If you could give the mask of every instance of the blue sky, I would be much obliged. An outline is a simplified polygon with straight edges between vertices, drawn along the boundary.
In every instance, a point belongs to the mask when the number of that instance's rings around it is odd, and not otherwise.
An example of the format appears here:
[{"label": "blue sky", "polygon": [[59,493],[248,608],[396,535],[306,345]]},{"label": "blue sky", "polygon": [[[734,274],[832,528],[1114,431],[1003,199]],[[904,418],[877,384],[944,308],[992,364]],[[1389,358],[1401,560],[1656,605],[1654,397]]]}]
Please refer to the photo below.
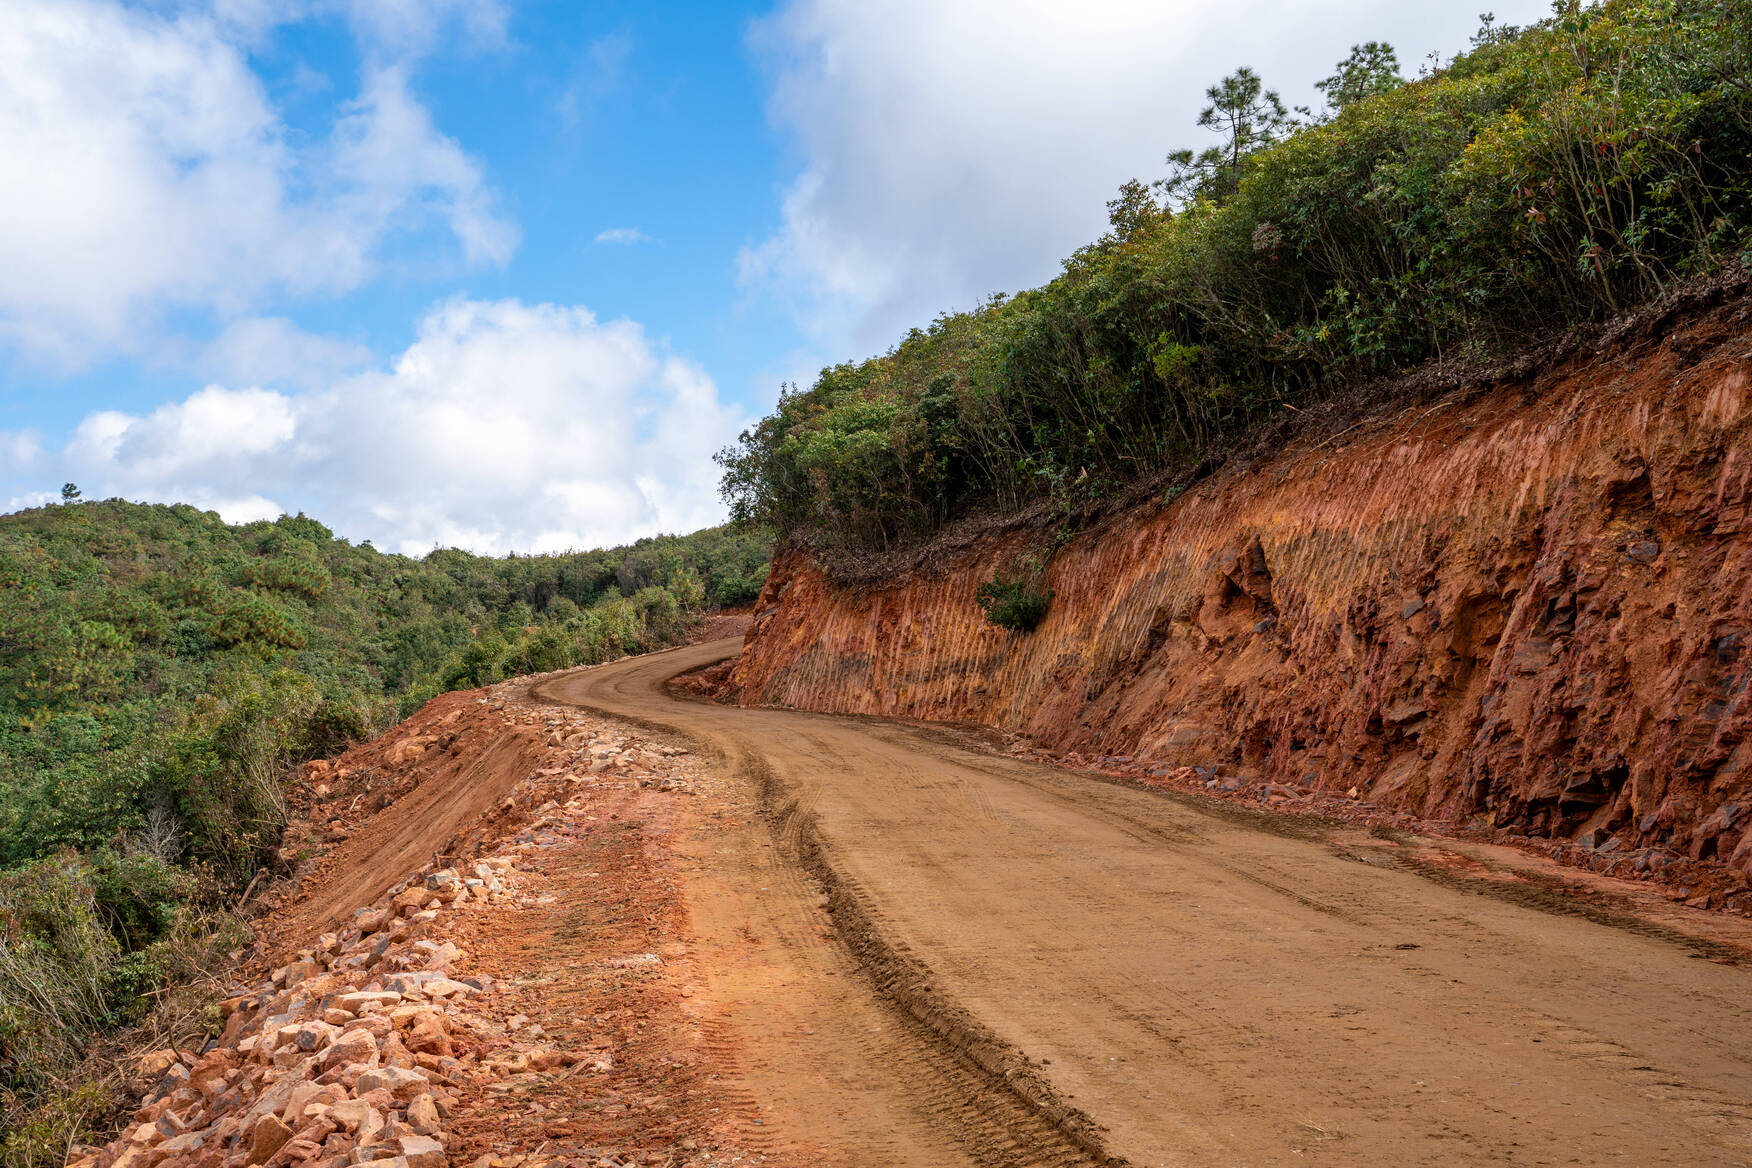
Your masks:
[{"label": "blue sky", "polygon": [[[1428,52],[1458,50],[1476,25],[1476,2],[1407,5],[1380,0],[1236,0],[1220,5],[1158,0],[927,0],[653,4],[471,0],[12,0],[0,39],[0,319],[0,508],[35,505],[73,478],[91,495],[194,502],[236,520],[304,509],[348,536],[415,553],[443,543],[494,552],[590,546],[719,520],[711,453],[771,405],[780,381],[886,348],[910,323],[1051,277],[1060,258],[1103,228],[1103,201],[1124,178],[1156,176],[1166,150],[1195,142],[1202,88],[1235,65],[1252,64],[1293,103],[1313,102],[1313,85],[1356,40],[1391,40],[1410,74]],[[1506,21],[1537,19],[1543,4],[1495,5]]]}]

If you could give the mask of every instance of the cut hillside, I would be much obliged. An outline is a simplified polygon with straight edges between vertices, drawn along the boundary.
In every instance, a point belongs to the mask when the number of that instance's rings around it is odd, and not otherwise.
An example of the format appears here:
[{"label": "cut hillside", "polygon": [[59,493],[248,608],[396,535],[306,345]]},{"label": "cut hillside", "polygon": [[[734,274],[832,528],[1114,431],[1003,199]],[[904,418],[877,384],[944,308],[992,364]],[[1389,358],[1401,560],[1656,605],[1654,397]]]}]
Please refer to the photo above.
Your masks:
[{"label": "cut hillside", "polygon": [[1053,532],[1022,522],[938,543],[889,576],[838,586],[802,551],[779,558],[727,690],[742,703],[983,723],[1080,760],[1137,775],[1312,806],[1317,795],[1539,842],[1615,875],[1666,876],[1684,896],[1752,913],[1752,709],[1745,642],[1752,618],[1752,301],[1739,294],[1675,320],[1660,315],[1519,382],[1473,384],[1410,408],[1379,411],[1342,430],[1221,471],[1176,497],[1123,509],[1060,547],[1041,577],[1051,605],[1032,632],[997,628],[978,604],[980,588],[1036,553]]},{"label": "cut hillside", "polygon": [[1745,639],[1752,616],[1752,558],[1747,553],[1749,332],[1746,267],[1752,248],[1752,10],[1741,0],[1600,0],[1515,30],[1486,21],[1467,51],[1403,80],[1384,46],[1360,46],[1322,88],[1334,103],[1294,119],[1247,69],[1213,85],[1201,124],[1233,129],[1219,150],[1174,152],[1162,181],[1127,183],[1109,207],[1112,230],[1073,254],[1051,283],[939,318],[877,358],[826,368],[721,456],[725,492],[743,518],[773,524],[783,546],[739,663],[692,684],[753,704],[981,723],[1063,755],[1146,777],[1307,806],[1323,800],[1531,841],[1599,869],[1672,881],[1674,895],[1752,912],[1752,791]]}]

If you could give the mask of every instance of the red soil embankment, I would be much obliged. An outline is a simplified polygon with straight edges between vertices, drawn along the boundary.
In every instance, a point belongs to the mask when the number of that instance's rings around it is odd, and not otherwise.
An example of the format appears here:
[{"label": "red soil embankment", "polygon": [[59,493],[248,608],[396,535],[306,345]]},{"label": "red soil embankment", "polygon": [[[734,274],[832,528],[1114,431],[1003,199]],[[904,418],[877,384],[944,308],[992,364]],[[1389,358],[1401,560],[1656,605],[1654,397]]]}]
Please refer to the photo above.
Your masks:
[{"label": "red soil embankment", "polygon": [[441,694],[385,736],[354,748],[336,760],[307,765],[295,795],[298,812],[283,849],[291,860],[308,851],[323,853],[301,870],[295,886],[280,890],[280,902],[264,923],[266,932],[296,948],[329,929],[444,852],[466,850],[492,826],[494,807],[547,759],[546,731],[506,715],[502,697],[483,701],[483,690]]},{"label": "red soil embankment", "polygon": [[[1151,504],[1081,535],[1050,564],[1051,610],[1037,631],[1016,635],[986,623],[973,597],[980,584],[1039,544],[1023,531],[931,555],[920,570],[857,588],[835,586],[804,555],[777,562],[727,689],[742,703],[977,722],[1026,735],[1041,746],[1159,775],[1195,765],[1206,783],[1275,791],[1357,793],[1374,806],[1596,849],[1593,866],[1632,873],[1719,859],[1741,874],[1752,870],[1752,714],[1746,642],[1752,616],[1752,308],[1737,300],[1635,345],[1549,369],[1523,385],[1475,388],[1212,477],[1166,505]],[[1735,895],[1729,907],[1752,907],[1743,878],[1705,885]]]}]

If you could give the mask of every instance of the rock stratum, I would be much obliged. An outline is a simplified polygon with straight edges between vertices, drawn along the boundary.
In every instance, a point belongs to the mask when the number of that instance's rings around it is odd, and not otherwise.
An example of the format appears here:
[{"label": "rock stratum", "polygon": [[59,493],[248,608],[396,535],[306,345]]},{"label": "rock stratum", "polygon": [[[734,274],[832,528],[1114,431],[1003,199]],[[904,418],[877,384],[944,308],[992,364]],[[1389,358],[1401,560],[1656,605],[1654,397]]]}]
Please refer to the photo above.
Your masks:
[{"label": "rock stratum", "polygon": [[1581,850],[1590,866],[1624,875],[1714,871],[1712,903],[1752,912],[1752,783],[1746,634],[1752,623],[1752,307],[1741,297],[1701,309],[1651,318],[1511,384],[1476,384],[1217,473],[1177,497],[1113,516],[1060,549],[1047,569],[1052,607],[1033,633],[1011,633],[987,623],[974,598],[979,585],[1042,547],[1042,535],[1021,525],[977,540],[945,541],[909,570],[853,586],[837,584],[804,552],[779,558],[723,694],[742,703],[980,723],[1021,735],[1045,749],[1145,775],[1296,798],[1322,794]]}]

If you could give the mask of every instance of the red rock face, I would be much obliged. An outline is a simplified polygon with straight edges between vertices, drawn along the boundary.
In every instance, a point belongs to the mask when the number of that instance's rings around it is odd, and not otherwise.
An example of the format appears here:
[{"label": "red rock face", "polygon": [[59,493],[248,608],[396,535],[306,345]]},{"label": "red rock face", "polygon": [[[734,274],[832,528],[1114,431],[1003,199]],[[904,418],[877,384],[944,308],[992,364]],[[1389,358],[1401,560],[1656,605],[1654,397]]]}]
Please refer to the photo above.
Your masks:
[{"label": "red rock face", "polygon": [[1034,633],[1014,634],[987,624],[973,598],[979,585],[1027,550],[1021,534],[934,560],[926,572],[857,591],[832,588],[817,567],[794,554],[776,564],[730,688],[745,703],[979,722],[1022,733],[1052,749],[1128,757],[1134,765],[1212,765],[1245,779],[1342,792],[1354,786],[1381,807],[1626,849],[1652,845],[1752,872],[1752,787],[1747,637],[1752,624],[1752,342],[1744,308],[1729,307],[1638,350],[1558,368],[1523,386],[1455,396],[1216,477],[1169,503],[1129,514],[1063,548],[1050,566],[1051,610]]}]

